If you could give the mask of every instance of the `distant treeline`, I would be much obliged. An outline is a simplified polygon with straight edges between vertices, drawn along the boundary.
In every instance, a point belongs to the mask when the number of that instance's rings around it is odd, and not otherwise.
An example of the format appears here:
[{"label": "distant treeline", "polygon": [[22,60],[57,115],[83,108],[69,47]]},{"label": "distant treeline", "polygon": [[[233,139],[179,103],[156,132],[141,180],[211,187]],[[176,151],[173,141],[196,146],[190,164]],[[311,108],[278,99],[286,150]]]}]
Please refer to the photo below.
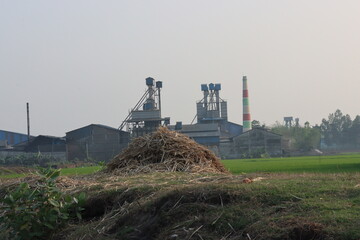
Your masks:
[{"label": "distant treeline", "polygon": [[360,148],[360,116],[358,115],[352,120],[349,114],[344,115],[340,110],[336,110],[335,113],[329,114],[328,119],[323,119],[320,127],[324,142],[327,146],[351,147]]},{"label": "distant treeline", "polygon": [[[276,133],[283,135],[284,138],[289,140],[290,150],[295,151],[309,151],[313,149],[322,148],[351,149],[360,149],[360,116],[358,115],[352,120],[349,114],[344,115],[340,110],[337,110],[329,115],[327,119],[322,119],[322,123],[320,125],[310,126],[310,122],[305,122],[304,126],[298,125],[289,128],[282,124],[278,123],[271,127],[271,130]],[[258,124],[257,120],[254,124]]]}]

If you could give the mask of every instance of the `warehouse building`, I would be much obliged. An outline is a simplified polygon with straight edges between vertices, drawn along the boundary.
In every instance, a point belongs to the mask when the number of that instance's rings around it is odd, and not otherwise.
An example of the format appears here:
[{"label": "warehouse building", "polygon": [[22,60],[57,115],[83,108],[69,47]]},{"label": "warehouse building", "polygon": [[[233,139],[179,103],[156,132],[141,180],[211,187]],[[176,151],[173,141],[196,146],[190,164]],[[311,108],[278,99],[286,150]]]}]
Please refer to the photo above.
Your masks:
[{"label": "warehouse building", "polygon": [[30,141],[27,141],[14,145],[14,150],[17,151],[29,152],[38,153],[51,153],[60,152],[65,153],[66,151],[66,139],[63,137],[59,137],[43,135],[39,135],[39,136],[31,138]]},{"label": "warehouse building", "polygon": [[120,153],[128,144],[130,140],[130,134],[126,132],[108,126],[97,124],[92,124],[66,133],[67,147],[67,158],[69,161],[77,159],[80,160],[92,159],[98,161],[107,161],[111,159],[116,155]]},{"label": "warehouse building", "polygon": [[9,131],[1,130],[0,131],[0,141],[1,141],[3,146],[12,146],[28,140],[28,135],[26,134],[18,133]]}]

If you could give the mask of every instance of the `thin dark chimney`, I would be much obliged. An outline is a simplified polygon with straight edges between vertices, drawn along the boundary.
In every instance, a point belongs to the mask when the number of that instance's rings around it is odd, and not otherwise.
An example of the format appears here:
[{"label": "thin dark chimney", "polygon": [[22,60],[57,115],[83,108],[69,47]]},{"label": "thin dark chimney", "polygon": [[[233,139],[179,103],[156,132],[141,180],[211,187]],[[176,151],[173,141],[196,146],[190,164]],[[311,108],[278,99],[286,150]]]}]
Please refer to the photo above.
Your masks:
[{"label": "thin dark chimney", "polygon": [[30,124],[29,109],[29,103],[26,103],[27,111],[27,129],[28,143],[30,140]]}]

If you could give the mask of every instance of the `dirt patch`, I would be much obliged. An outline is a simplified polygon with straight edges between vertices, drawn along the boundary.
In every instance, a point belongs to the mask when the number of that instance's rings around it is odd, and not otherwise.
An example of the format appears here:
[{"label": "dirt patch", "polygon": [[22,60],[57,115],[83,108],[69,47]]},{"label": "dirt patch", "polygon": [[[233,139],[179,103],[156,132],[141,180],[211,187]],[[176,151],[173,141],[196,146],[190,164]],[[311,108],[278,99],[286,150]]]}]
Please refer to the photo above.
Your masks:
[{"label": "dirt patch", "polygon": [[114,158],[107,166],[107,171],[128,174],[155,172],[200,172],[223,173],[227,173],[227,171],[216,155],[211,151],[205,147],[197,143],[185,135],[169,130],[165,127],[160,127],[156,132],[134,139],[130,144],[128,148]]},{"label": "dirt patch", "polygon": [[194,231],[198,228],[204,217],[207,213],[215,208],[225,206],[237,197],[232,196],[226,191],[219,189],[203,189],[200,192],[198,188],[188,188],[171,191],[151,203],[128,214],[118,219],[114,225],[108,230],[107,234],[115,234],[118,236],[126,234],[126,239],[188,239]]},{"label": "dirt patch", "polygon": [[289,222],[284,223],[284,225],[287,230],[286,235],[283,236],[283,239],[300,240],[320,240],[327,239],[327,235],[324,230],[324,226],[322,224],[314,222],[310,222],[309,220],[300,218],[298,219],[294,219],[287,221]]},{"label": "dirt patch", "polygon": [[87,199],[85,206],[84,205],[83,218],[86,220],[93,220],[93,218],[102,217],[105,213],[124,206],[130,203],[139,201],[139,199],[145,198],[153,193],[154,189],[150,188],[122,188],[124,189],[119,189],[111,191],[105,192],[101,192]]}]

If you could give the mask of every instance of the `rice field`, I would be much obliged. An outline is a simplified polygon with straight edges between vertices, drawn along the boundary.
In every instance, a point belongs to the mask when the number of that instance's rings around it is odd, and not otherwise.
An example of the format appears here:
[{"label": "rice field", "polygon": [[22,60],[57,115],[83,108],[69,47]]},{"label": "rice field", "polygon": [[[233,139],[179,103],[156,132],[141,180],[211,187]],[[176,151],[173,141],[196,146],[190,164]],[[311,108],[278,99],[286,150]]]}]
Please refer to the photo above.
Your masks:
[{"label": "rice field", "polygon": [[[345,173],[360,172],[360,154],[350,154],[346,155],[322,156],[297,157],[275,158],[245,159],[240,159],[222,160],[222,162],[229,171],[235,174],[252,173]],[[99,166],[86,166],[88,167],[65,168],[61,170],[61,176],[73,176],[90,174],[98,171],[103,167]],[[30,173],[22,173],[0,172],[0,178],[13,178],[24,177]]]},{"label": "rice field", "polygon": [[360,154],[351,154],[347,155],[321,156],[296,157],[276,158],[249,159],[245,159],[223,160],[222,162],[228,170],[235,174],[248,173],[273,172],[296,173],[337,173],[360,172]]}]

